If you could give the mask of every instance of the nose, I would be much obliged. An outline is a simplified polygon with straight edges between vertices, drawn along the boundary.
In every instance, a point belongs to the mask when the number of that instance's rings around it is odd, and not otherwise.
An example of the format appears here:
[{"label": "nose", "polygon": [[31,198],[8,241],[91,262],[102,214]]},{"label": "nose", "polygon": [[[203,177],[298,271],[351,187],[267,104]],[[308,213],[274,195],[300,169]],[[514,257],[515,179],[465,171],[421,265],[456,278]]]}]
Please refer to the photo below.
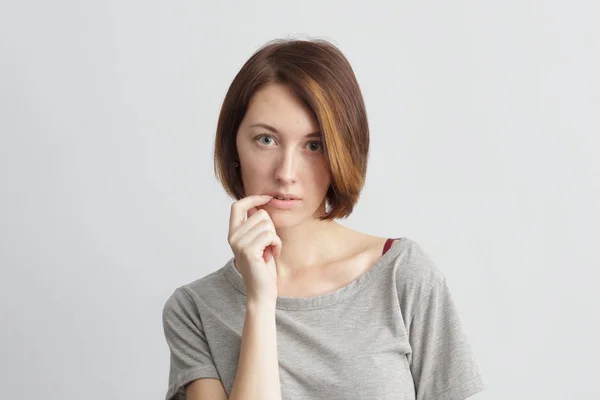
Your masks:
[{"label": "nose", "polygon": [[278,162],[276,169],[275,176],[277,180],[284,184],[289,184],[293,183],[297,181],[298,165],[297,167],[298,158],[293,149],[289,149],[281,153]]}]

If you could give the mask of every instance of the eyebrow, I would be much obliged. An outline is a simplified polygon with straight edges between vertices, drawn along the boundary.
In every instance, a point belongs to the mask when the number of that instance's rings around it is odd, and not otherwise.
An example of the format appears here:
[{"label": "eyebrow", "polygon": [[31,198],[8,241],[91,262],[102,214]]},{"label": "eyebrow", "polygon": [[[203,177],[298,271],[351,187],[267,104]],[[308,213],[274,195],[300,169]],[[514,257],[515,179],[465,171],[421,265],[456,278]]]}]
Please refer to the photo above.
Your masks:
[{"label": "eyebrow", "polygon": [[[250,125],[250,128],[259,127],[266,129],[274,133],[275,133],[279,134],[280,132],[278,130],[271,126],[265,123],[258,123]],[[321,133],[319,131],[311,133],[305,135],[305,138],[320,138],[322,137]]]}]

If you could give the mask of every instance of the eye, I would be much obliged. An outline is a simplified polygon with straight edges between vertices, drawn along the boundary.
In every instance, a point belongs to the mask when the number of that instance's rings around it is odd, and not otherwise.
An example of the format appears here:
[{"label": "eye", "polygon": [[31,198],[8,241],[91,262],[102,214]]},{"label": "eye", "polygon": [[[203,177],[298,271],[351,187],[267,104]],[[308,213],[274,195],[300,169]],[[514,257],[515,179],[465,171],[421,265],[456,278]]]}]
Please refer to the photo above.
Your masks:
[{"label": "eye", "polygon": [[[322,142],[318,141],[312,141],[314,142],[309,142],[309,147],[312,151],[310,152],[317,152],[321,150],[322,150]],[[315,145],[317,146],[315,150]]]},{"label": "eye", "polygon": [[261,145],[265,145],[267,146],[271,143],[267,142],[261,141],[261,140],[266,138],[267,139],[270,141],[274,140],[273,139],[270,135],[261,135],[255,139],[258,140]]}]

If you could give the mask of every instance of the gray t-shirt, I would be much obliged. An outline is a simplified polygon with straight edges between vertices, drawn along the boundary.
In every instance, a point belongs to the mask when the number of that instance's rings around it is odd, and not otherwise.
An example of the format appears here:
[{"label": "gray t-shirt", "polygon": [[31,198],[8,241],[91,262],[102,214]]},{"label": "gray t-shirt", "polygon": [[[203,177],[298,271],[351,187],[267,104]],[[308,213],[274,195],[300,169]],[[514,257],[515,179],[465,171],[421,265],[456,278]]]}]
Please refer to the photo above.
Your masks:
[{"label": "gray t-shirt", "polygon": [[[280,380],[283,400],[347,399],[409,400],[462,400],[486,388],[479,365],[471,349],[449,290],[446,279],[418,244],[411,239],[401,238],[366,272],[357,279],[334,292],[312,297],[278,297],[275,312]],[[170,370],[166,400],[185,399],[184,385],[199,378],[220,379],[229,397],[235,377],[245,316],[246,298],[243,278],[234,266],[232,257],[222,268],[200,279],[176,289],[165,304],[163,312],[164,333],[170,349]]]}]

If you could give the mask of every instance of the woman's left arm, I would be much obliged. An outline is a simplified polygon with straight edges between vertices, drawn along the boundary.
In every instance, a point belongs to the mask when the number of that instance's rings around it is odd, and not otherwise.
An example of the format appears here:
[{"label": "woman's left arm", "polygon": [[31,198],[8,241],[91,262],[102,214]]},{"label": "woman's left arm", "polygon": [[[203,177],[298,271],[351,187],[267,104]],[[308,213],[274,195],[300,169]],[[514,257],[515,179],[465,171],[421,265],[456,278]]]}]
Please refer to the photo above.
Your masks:
[{"label": "woman's left arm", "polygon": [[445,277],[438,275],[429,290],[423,292],[423,296],[416,305],[408,327],[410,344],[412,351],[409,357],[409,362],[415,385],[417,400],[463,400],[487,388],[479,365],[474,355],[460,319]]}]

